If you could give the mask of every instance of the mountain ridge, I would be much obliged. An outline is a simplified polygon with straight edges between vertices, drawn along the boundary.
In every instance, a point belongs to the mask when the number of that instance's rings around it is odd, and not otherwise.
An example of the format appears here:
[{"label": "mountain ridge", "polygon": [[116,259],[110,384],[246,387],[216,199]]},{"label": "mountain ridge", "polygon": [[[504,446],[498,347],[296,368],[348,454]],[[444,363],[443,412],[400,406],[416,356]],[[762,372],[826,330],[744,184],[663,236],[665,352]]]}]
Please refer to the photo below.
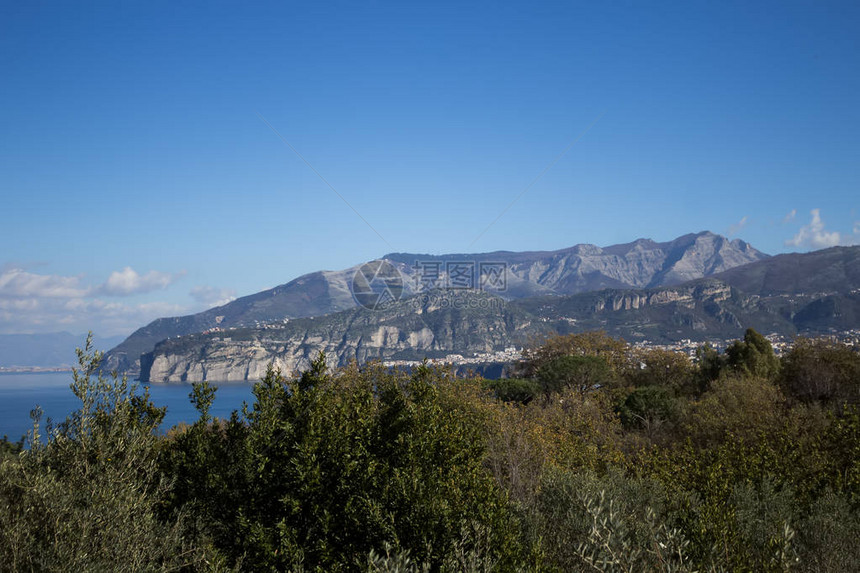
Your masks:
[{"label": "mountain ridge", "polygon": [[[553,295],[509,301],[480,291],[435,291],[392,303],[381,310],[353,309],[311,319],[298,319],[278,328],[250,329],[196,335],[160,342],[147,357],[141,377],[155,382],[178,382],[204,379],[249,380],[258,377],[270,361],[287,372],[305,369],[320,350],[325,350],[333,365],[372,359],[403,360],[497,352],[511,345],[519,346],[552,332],[563,334],[599,329],[632,342],[670,343],[685,339],[718,342],[742,336],[746,327],[784,336],[827,334],[860,325],[860,274],[836,271],[822,274],[850,277],[847,283],[833,286],[828,293],[810,291],[820,280],[808,274],[808,269],[832,266],[854,270],[860,261],[860,246],[841,251],[828,250],[812,253],[787,255],[788,265],[770,258],[712,276],[676,285],[641,289],[607,289],[568,295]],[[792,283],[797,289],[789,295],[746,293],[736,286],[763,274],[770,268],[792,268],[800,277]]]},{"label": "mountain ridge", "polygon": [[[414,294],[419,271],[416,264],[464,261],[473,265],[488,262],[504,264],[505,287],[491,291],[508,301],[542,295],[566,295],[611,288],[639,288],[677,284],[769,257],[739,239],[731,240],[707,231],[685,235],[661,244],[645,238],[604,248],[589,244],[580,244],[554,251],[533,251],[521,252],[499,251],[488,253],[432,255],[389,253],[384,259],[393,264],[404,278],[405,295]],[[304,275],[277,287],[240,298],[225,305],[191,315],[158,319],[139,329],[105,355],[105,368],[136,374],[140,367],[139,356],[154,349],[155,344],[168,338],[201,332],[214,328],[248,327],[347,310],[358,306],[351,293],[351,281],[361,264],[339,271],[318,271]]]}]

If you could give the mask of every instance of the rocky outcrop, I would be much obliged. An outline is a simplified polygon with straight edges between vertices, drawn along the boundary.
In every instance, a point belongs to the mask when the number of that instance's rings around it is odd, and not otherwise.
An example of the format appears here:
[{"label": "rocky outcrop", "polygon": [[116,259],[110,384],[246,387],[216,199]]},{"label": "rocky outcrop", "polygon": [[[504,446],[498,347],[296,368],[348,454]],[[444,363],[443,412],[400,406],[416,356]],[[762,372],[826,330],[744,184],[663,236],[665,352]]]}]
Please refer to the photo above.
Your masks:
[{"label": "rocky outcrop", "polygon": [[208,342],[191,352],[172,352],[169,347],[156,349],[148,369],[149,381],[172,382],[189,382],[207,380],[232,381],[256,380],[264,376],[269,364],[289,375],[307,369],[320,351],[326,352],[330,366],[342,365],[354,359],[362,363],[368,360],[389,358],[404,350],[433,350],[433,344],[413,344],[415,333],[405,333],[394,327],[381,327],[369,339],[343,343],[339,341],[317,337],[297,338],[284,341],[266,339],[250,341],[216,340]]},{"label": "rocky outcrop", "polygon": [[711,281],[709,282],[656,290],[615,292],[597,298],[593,307],[593,312],[597,313],[609,310],[613,311],[632,310],[653,306],[673,304],[677,306],[692,309],[697,305],[712,302],[721,302],[731,297],[731,287],[719,281]]}]

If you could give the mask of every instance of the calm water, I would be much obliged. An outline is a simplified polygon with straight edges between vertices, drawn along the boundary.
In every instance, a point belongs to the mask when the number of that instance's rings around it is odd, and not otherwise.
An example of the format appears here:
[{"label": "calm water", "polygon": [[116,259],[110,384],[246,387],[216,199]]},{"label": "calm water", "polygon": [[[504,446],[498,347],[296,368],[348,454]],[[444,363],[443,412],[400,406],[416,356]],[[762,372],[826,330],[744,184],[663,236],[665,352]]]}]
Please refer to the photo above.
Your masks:
[{"label": "calm water", "polygon": [[[29,415],[34,406],[39,405],[44,410],[43,423],[50,417],[56,422],[62,421],[72,411],[78,408],[80,403],[69,388],[72,378],[71,372],[65,373],[7,374],[0,375],[0,437],[7,434],[10,440],[16,440],[33,426]],[[149,386],[152,401],[157,406],[167,406],[167,413],[162,426],[162,432],[179,422],[193,423],[197,418],[197,413],[189,400],[191,384],[153,384]],[[227,418],[233,410],[241,409],[243,402],[253,403],[252,383],[214,383],[218,389],[210,414],[217,417]]]}]

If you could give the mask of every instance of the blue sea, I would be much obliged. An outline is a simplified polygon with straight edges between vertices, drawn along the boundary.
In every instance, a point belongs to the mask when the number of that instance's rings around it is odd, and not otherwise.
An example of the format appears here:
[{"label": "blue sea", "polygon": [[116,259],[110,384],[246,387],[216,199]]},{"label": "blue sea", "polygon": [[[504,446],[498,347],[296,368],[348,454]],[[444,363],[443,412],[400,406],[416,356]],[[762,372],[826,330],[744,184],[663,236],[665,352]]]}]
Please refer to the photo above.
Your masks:
[{"label": "blue sea", "polygon": [[[68,414],[79,408],[80,403],[70,389],[72,373],[54,373],[0,374],[0,437],[7,435],[10,440],[15,441],[33,427],[29,412],[37,405],[43,409],[42,428],[49,416],[56,424],[65,419]],[[156,406],[167,406],[167,413],[161,428],[162,433],[179,422],[193,423],[198,416],[189,399],[191,384],[149,384],[150,396]],[[252,383],[222,382],[212,382],[218,389],[210,414],[215,417],[228,418],[233,410],[241,410],[243,402],[253,404]]]}]

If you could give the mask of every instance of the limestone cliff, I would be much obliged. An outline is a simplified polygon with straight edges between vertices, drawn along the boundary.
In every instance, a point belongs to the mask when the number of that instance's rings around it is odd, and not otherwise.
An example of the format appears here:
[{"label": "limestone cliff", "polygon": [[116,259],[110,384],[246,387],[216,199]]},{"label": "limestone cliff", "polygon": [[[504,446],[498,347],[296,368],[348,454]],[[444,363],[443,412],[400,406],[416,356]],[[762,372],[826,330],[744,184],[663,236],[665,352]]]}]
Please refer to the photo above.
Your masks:
[{"label": "limestone cliff", "polygon": [[332,365],[342,365],[354,360],[363,363],[373,359],[402,359],[417,360],[426,357],[442,357],[451,353],[469,355],[496,351],[514,345],[526,344],[530,335],[549,332],[549,325],[534,328],[527,313],[500,298],[474,291],[454,291],[401,302],[376,311],[363,309],[348,311],[316,319],[298,319],[278,328],[240,329],[181,337],[163,341],[142,358],[142,379],[161,382],[175,382],[209,380],[252,380],[261,378],[270,362],[287,374],[304,370],[322,349]]}]

